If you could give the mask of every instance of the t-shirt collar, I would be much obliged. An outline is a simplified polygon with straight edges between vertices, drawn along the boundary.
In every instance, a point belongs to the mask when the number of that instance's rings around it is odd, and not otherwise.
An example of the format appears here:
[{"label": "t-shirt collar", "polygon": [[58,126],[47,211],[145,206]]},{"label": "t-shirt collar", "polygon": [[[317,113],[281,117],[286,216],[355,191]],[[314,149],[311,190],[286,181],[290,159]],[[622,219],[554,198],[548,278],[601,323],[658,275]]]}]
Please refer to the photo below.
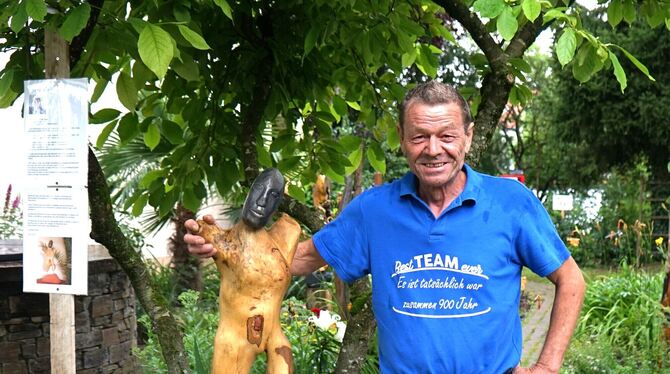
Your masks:
[{"label": "t-shirt collar", "polygon": [[[465,186],[463,190],[456,200],[460,205],[467,201],[475,203],[479,194],[481,182],[481,175],[475,171],[465,162],[462,169],[465,171],[467,178]],[[417,177],[411,172],[409,172],[400,179],[400,196],[405,196],[410,195],[417,199],[420,199],[417,189],[418,181]]]}]

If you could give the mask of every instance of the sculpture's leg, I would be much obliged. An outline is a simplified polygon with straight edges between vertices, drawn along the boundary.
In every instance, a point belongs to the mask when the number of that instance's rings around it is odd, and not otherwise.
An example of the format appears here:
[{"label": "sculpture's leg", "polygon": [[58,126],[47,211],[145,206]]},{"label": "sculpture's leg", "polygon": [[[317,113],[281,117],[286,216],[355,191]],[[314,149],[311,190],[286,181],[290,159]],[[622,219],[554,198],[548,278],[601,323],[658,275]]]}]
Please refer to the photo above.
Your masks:
[{"label": "sculpture's leg", "polygon": [[257,346],[249,343],[245,340],[239,339],[240,333],[233,332],[231,326],[224,327],[220,325],[216,334],[212,364],[212,374],[248,374],[259,351]]},{"label": "sculpture's leg", "polygon": [[291,346],[288,340],[282,331],[280,325],[278,324],[269,337],[266,350],[267,354],[267,367],[266,374],[289,374],[293,373],[293,364],[291,350]]}]

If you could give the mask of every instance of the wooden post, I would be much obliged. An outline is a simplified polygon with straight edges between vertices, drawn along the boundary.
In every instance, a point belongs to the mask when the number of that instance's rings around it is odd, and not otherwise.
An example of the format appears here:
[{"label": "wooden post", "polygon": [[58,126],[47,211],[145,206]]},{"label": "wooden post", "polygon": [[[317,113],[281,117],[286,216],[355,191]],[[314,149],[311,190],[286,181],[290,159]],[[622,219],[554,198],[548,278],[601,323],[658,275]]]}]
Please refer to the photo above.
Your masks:
[{"label": "wooden post", "polygon": [[[74,296],[69,294],[51,294],[50,295],[50,340],[51,374],[68,374],[76,372],[75,337]],[[45,29],[45,68],[46,78],[69,78],[70,71],[69,66],[69,50],[66,42],[55,29]]]}]

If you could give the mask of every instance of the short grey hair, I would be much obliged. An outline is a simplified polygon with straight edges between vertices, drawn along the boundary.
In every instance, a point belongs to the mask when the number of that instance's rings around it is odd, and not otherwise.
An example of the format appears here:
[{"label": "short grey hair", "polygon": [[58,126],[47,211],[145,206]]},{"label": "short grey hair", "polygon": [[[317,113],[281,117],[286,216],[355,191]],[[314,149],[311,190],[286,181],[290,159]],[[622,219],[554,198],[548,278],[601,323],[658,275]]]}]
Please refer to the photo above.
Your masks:
[{"label": "short grey hair", "polygon": [[404,129],[405,114],[410,105],[416,102],[429,105],[447,104],[456,103],[460,108],[464,127],[467,132],[468,125],[473,121],[469,106],[463,97],[454,87],[435,80],[431,80],[420,84],[408,92],[404,99],[399,106],[399,120],[400,128]]}]

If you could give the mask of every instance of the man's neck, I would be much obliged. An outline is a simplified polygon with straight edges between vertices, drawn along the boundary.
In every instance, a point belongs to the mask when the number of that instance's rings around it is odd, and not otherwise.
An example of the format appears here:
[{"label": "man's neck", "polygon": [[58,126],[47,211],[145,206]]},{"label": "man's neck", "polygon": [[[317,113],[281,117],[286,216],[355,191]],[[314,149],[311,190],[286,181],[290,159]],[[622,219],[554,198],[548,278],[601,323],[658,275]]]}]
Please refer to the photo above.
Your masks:
[{"label": "man's neck", "polygon": [[466,174],[462,169],[451,182],[442,186],[436,187],[425,187],[421,185],[418,186],[418,192],[419,196],[428,206],[437,219],[443,211],[448,208],[451,203],[457,198],[464,189],[467,178]]}]

